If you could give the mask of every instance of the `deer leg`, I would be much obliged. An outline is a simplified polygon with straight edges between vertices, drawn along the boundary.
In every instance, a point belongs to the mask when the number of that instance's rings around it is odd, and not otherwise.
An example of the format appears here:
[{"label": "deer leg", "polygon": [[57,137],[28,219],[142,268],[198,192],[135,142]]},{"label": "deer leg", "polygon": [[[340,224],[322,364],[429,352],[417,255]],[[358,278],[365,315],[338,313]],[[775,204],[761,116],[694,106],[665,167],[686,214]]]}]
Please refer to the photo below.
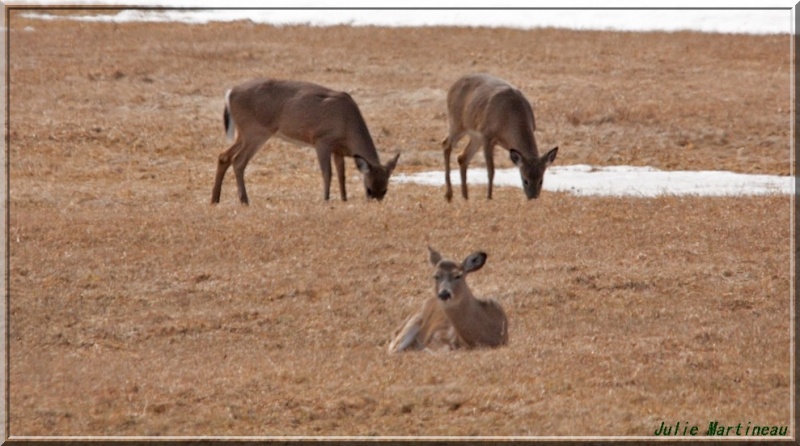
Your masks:
[{"label": "deer leg", "polygon": [[452,145],[450,142],[450,138],[446,138],[443,142],[444,149],[445,173],[445,180],[446,190],[445,197],[448,202],[450,202],[452,198],[452,189],[450,175],[450,160],[452,149]]},{"label": "deer leg", "polygon": [[488,179],[487,199],[492,199],[493,179],[494,179],[495,169],[493,157],[494,153],[493,149],[495,145],[487,139],[484,143],[483,150],[486,164]]},{"label": "deer leg", "polygon": [[231,147],[223,152],[219,155],[216,175],[212,193],[211,204],[215,204],[219,203],[220,199],[222,183],[227,170],[230,166],[233,155],[238,151],[239,145],[238,139]]},{"label": "deer leg", "polygon": [[347,201],[347,198],[345,182],[345,169],[344,156],[338,153],[334,152],[333,157],[334,165],[336,169],[337,177],[339,185],[340,195],[342,201]]},{"label": "deer leg", "polygon": [[423,321],[421,314],[416,314],[412,316],[395,332],[395,336],[389,346],[389,352],[394,353],[398,353],[410,349],[417,350],[423,347],[419,339],[418,339]]},{"label": "deer leg", "polygon": [[330,188],[332,172],[331,161],[332,155],[331,151],[324,147],[318,147],[316,151],[322,174],[323,180],[323,196],[325,201],[329,201]]},{"label": "deer leg", "polygon": [[247,151],[243,150],[234,156],[233,163],[234,172],[237,184],[237,187],[240,203],[244,205],[250,205],[246,191],[244,176],[245,169],[252,155],[248,156]]},{"label": "deer leg", "polygon": [[471,160],[475,155],[480,145],[480,140],[474,136],[470,136],[470,140],[467,146],[461,154],[457,158],[459,166],[461,179],[461,189],[463,198],[468,200],[467,179],[467,168]]},{"label": "deer leg", "polygon": [[244,176],[246,166],[258,150],[266,141],[270,135],[261,135],[238,143],[242,144],[241,150],[234,154],[231,161],[232,161],[234,172],[236,179],[240,203],[244,205],[249,205],[249,202],[246,190]]},{"label": "deer leg", "polygon": [[463,133],[459,134],[452,133],[442,141],[442,145],[444,154],[445,168],[445,176],[446,192],[445,197],[448,202],[452,200],[452,190],[450,174],[450,161],[453,145],[457,143],[463,135]]}]

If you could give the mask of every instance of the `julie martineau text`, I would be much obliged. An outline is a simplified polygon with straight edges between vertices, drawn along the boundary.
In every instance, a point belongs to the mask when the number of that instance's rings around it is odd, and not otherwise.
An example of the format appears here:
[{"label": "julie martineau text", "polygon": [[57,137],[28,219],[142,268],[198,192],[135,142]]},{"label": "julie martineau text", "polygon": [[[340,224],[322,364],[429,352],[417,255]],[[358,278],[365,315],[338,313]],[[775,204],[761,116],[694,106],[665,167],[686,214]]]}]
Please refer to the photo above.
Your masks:
[{"label": "julie martineau text", "polygon": [[722,424],[717,421],[710,421],[707,428],[703,429],[698,425],[693,425],[687,422],[667,423],[662,421],[659,427],[654,431],[654,435],[659,436],[787,436],[788,432],[788,426],[761,425],[752,422],[740,423],[733,425]]}]

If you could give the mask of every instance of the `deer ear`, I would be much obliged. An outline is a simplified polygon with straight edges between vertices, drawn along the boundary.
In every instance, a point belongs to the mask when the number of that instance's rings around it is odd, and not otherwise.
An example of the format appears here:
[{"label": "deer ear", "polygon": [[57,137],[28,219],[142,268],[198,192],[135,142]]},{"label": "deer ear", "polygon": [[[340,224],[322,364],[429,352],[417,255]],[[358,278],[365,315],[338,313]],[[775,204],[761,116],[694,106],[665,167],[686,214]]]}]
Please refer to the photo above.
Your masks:
[{"label": "deer ear", "polygon": [[400,154],[399,152],[392,160],[387,163],[385,167],[388,173],[391,174],[395,168],[397,164]]},{"label": "deer ear", "polygon": [[429,246],[428,245],[429,256],[429,260],[432,265],[435,266],[442,260],[442,256],[439,253]]},{"label": "deer ear", "polygon": [[512,149],[511,148],[509,152],[512,163],[518,167],[520,167],[522,163],[522,156],[516,150]]},{"label": "deer ear", "polygon": [[471,272],[476,271],[483,267],[485,263],[487,258],[487,253],[479,251],[469,255],[462,263],[462,269],[467,273]]},{"label": "deer ear", "polygon": [[363,174],[366,174],[370,172],[370,167],[368,163],[361,157],[357,155],[354,155],[354,159],[358,170]]},{"label": "deer ear", "polygon": [[557,155],[558,147],[555,147],[545,154],[542,158],[546,165],[547,166],[551,165],[555,160]]}]

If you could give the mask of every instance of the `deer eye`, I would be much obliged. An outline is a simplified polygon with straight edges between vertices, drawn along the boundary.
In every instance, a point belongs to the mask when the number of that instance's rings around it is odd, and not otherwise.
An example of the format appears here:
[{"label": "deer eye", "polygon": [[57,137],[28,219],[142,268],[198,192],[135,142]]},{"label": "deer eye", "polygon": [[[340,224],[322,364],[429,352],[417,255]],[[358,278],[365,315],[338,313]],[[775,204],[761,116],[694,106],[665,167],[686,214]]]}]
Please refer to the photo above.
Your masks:
[{"label": "deer eye", "polygon": [[463,275],[464,274],[458,273],[457,273],[453,275],[453,280],[459,280]]}]

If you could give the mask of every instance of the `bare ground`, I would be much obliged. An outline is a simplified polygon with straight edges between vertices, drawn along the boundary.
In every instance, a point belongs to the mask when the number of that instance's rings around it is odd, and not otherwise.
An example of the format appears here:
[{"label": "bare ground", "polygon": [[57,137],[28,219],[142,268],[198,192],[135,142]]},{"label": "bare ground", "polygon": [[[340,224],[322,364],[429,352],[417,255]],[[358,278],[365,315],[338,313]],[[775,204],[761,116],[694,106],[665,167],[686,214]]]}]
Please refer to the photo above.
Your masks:
[{"label": "bare ground", "polygon": [[[400,151],[400,173],[441,168],[440,141],[447,132],[444,98],[448,85],[465,72],[489,71],[518,85],[535,104],[540,147],[561,146],[557,164],[632,165],[790,175],[790,37],[463,28],[275,27],[241,22],[204,25],[156,24],[107,24],[29,20],[12,11],[9,24],[10,323],[10,435],[234,435],[238,436],[329,435],[651,436],[660,423],[690,422],[704,430],[709,422],[790,425],[791,198],[784,196],[715,198],[663,197],[650,199],[594,198],[549,192],[529,203],[518,188],[499,188],[488,202],[483,186],[472,186],[472,200],[446,203],[439,188],[393,184],[383,203],[365,202],[355,167],[348,161],[350,201],[321,201],[321,180],[313,151],[273,140],[255,157],[247,172],[251,207],[237,205],[232,175],[225,181],[221,205],[208,206],[217,154],[226,147],[221,122],[223,92],[233,84],[258,76],[305,79],[350,92],[360,106],[384,159]],[[511,318],[510,345],[492,350],[386,355],[390,334],[433,290],[425,245],[458,259],[479,248],[489,252],[487,267],[469,278],[476,295],[498,298]],[[512,165],[498,149],[498,168]]]}]

